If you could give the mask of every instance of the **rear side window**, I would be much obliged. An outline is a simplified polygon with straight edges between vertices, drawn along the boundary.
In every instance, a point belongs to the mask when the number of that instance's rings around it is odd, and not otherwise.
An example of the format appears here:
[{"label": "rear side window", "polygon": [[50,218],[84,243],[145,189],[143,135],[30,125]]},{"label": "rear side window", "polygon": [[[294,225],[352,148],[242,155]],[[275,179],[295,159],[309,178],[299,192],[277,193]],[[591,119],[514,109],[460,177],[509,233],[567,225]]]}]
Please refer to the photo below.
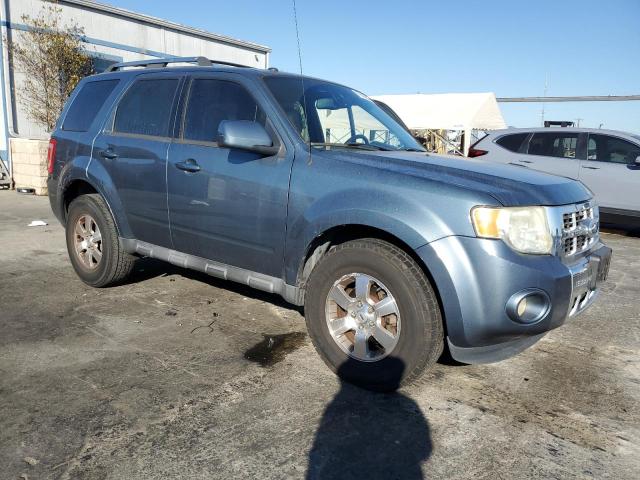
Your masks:
[{"label": "rear side window", "polygon": [[529,142],[528,153],[534,155],[539,155],[556,157],[561,158],[570,158],[575,159],[578,139],[578,134],[568,132],[564,133],[558,132],[535,133]]},{"label": "rear side window", "polygon": [[119,133],[164,137],[169,135],[170,118],[175,95],[179,83],[178,79],[160,78],[162,79],[145,79],[136,81],[129,89],[118,105],[115,117],[113,131]]},{"label": "rear side window", "polygon": [[496,143],[506,149],[512,152],[518,152],[524,141],[527,137],[529,133],[519,133],[517,134],[513,134],[505,135],[499,138]]},{"label": "rear side window", "polygon": [[65,117],[62,129],[68,131],[84,132],[88,131],[96,116],[107,98],[111,93],[119,82],[118,78],[113,80],[108,80],[87,82],[76,96]]},{"label": "rear side window", "polygon": [[615,163],[626,164],[633,163],[640,154],[640,146],[619,138],[600,134],[589,134],[587,160],[601,161]]},{"label": "rear side window", "polygon": [[221,121],[226,120],[245,120],[256,121],[264,126],[266,119],[265,115],[251,95],[241,86],[232,82],[213,79],[194,79],[191,87],[184,121],[183,138],[189,140],[208,142],[217,142],[218,128]]}]

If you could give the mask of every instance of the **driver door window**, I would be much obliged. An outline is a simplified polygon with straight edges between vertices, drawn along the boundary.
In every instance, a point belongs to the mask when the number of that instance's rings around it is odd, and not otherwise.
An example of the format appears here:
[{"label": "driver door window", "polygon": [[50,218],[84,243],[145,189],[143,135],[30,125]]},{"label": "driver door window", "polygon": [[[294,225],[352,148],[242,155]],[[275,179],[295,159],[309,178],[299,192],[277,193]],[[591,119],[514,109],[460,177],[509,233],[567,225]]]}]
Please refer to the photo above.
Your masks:
[{"label": "driver door window", "polygon": [[193,80],[189,94],[189,98],[183,125],[183,140],[189,141],[213,143],[217,142],[219,124],[224,120],[246,120],[258,122],[263,126],[267,123],[265,114],[245,88],[238,84],[232,82],[214,79],[206,79],[198,78]]},{"label": "driver door window", "polygon": [[587,155],[587,160],[623,164],[628,164],[633,163],[640,154],[640,146],[634,144],[625,140],[607,135],[595,134],[590,134],[589,137]]}]

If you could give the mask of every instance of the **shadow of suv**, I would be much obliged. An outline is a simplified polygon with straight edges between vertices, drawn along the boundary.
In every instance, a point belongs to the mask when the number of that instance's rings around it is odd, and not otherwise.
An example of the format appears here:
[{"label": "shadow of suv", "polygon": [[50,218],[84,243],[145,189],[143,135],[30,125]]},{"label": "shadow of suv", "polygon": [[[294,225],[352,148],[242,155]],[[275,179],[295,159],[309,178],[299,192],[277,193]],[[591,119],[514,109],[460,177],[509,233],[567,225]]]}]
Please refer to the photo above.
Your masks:
[{"label": "shadow of suv", "polygon": [[[110,72],[82,80],[65,106],[49,144],[49,186],[51,208],[65,227],[69,257],[79,277],[91,287],[105,287],[122,281],[129,274],[136,256],[152,257],[283,296],[287,301],[304,308],[308,331],[323,361],[346,380],[374,390],[389,390],[414,379],[440,356],[446,342],[454,359],[469,363],[496,361],[514,355],[592,304],[607,273],[610,250],[599,241],[598,208],[592,204],[591,194],[580,182],[509,166],[429,155],[392,117],[359,91],[319,79],[214,62],[199,57],[116,64]],[[405,365],[401,379],[394,378],[393,358]]]}]

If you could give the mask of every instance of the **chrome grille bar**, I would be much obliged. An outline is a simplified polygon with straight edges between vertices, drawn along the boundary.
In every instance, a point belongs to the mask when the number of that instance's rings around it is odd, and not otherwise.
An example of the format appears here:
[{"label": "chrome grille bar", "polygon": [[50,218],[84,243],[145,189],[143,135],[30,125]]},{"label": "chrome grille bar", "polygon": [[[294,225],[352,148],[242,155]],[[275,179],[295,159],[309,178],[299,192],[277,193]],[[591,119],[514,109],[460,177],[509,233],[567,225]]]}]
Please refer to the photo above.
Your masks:
[{"label": "chrome grille bar", "polygon": [[589,202],[585,203],[549,208],[548,213],[551,228],[554,235],[556,247],[556,254],[562,258],[569,259],[579,254],[588,250],[599,241],[599,211],[597,206]]}]

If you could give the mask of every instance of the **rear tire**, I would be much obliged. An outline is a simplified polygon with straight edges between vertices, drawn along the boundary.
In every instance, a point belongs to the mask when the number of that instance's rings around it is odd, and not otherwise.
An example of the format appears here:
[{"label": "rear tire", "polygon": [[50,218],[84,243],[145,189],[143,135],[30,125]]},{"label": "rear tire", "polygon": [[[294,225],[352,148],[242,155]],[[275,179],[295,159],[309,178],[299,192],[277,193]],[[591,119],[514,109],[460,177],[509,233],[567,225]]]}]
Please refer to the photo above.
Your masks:
[{"label": "rear tire", "polygon": [[121,283],[132,271],[136,258],[125,252],[120,243],[115,223],[106,203],[99,194],[85,194],[73,200],[69,207],[66,224],[66,238],[68,253],[74,269],[83,282],[94,287],[106,287]]},{"label": "rear tire", "polygon": [[344,243],[330,250],[311,273],[306,289],[305,317],[309,334],[317,351],[326,364],[344,380],[374,391],[391,391],[415,380],[438,359],[443,349],[443,328],[441,314],[435,293],[426,275],[409,254],[390,243],[376,239],[361,239]]}]

